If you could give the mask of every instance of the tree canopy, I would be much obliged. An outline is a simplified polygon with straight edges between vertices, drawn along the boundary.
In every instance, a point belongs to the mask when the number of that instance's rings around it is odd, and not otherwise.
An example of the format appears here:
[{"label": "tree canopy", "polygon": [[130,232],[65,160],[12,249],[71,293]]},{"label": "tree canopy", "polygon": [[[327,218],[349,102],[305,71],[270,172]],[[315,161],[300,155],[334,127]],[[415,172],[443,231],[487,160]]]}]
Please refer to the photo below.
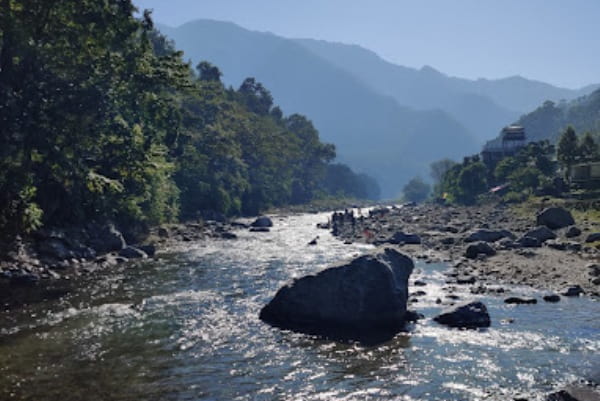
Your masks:
[{"label": "tree canopy", "polygon": [[134,4],[126,0],[48,2],[40,0],[0,0],[0,229],[5,234],[34,230],[44,224],[58,225],[81,224],[89,220],[111,220],[128,229],[202,215],[205,210],[227,214],[256,213],[269,206],[306,202],[324,193],[321,185],[330,161],[335,157],[335,146],[322,143],[311,121],[300,115],[285,116],[274,104],[270,92],[253,78],[246,79],[237,90],[223,87],[219,68],[207,62],[199,63],[196,73],[170,42],[155,30],[149,12],[136,19]]}]

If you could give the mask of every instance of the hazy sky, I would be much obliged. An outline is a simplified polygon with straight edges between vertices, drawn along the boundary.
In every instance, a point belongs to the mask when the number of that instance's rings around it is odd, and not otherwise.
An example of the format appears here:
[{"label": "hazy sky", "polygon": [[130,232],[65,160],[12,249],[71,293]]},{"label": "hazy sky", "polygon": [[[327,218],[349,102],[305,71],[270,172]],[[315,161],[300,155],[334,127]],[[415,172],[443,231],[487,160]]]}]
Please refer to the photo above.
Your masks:
[{"label": "hazy sky", "polygon": [[600,82],[600,0],[341,0],[133,0],[137,7],[154,9],[154,20],[174,27],[199,18],[231,21],[251,30],[268,31],[284,37],[321,39],[360,45],[374,51],[384,58],[398,64],[418,68],[429,65],[449,75],[470,78],[498,78],[517,75],[571,88]]}]

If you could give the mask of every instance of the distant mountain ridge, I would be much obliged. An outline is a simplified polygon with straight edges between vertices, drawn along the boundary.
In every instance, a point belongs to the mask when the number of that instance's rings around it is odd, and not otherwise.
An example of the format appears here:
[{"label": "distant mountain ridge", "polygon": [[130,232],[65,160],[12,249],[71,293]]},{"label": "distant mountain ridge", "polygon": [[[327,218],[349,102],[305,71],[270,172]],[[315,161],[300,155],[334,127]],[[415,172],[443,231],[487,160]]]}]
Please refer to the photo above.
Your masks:
[{"label": "distant mountain ridge", "polygon": [[600,88],[590,94],[571,101],[557,104],[548,101],[532,112],[521,117],[517,122],[525,128],[528,141],[550,140],[552,142],[556,142],[563,131],[570,125],[575,129],[576,133],[580,135],[588,131],[596,134],[600,134]]},{"label": "distant mountain ridge", "polygon": [[[339,160],[378,179],[385,197],[397,197],[403,184],[418,173],[426,179],[429,162],[445,157],[461,159],[463,155],[478,151],[482,143],[495,136],[502,126],[515,120],[527,110],[506,108],[506,92],[511,92],[496,81],[472,81],[449,77],[429,67],[418,70],[387,63],[371,51],[355,46],[303,39],[287,39],[268,33],[250,31],[231,23],[206,20],[199,20],[174,28],[158,26],[195,64],[205,59],[221,68],[224,83],[237,87],[246,77],[253,76],[267,87],[286,113],[300,113],[310,117],[324,140],[336,144]],[[532,81],[528,88],[542,88],[546,91],[536,97],[530,96],[515,103],[522,107],[530,102],[536,105],[542,102],[536,100],[550,93],[556,96],[575,96],[575,92]],[[529,82],[516,78],[507,78],[508,87]],[[532,89],[520,89],[524,93],[536,92]]]}]

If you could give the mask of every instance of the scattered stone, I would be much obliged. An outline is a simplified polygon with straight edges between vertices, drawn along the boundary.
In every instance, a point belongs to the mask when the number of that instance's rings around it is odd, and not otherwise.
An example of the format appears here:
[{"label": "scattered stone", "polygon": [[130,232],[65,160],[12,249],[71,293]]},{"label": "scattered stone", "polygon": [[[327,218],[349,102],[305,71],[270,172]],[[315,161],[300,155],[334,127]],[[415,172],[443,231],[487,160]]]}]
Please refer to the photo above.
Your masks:
[{"label": "scattered stone", "polygon": [[148,256],[145,252],[138,248],[132,246],[128,246],[120,251],[119,252],[119,256],[129,259],[134,259],[147,258]]},{"label": "scattered stone", "polygon": [[329,229],[331,228],[331,224],[328,222],[326,223],[317,223],[317,228],[322,229],[330,230]]},{"label": "scattered stone", "polygon": [[521,247],[527,248],[531,248],[540,247],[541,245],[539,240],[533,237],[526,236],[522,236],[517,242]]},{"label": "scattered stone", "polygon": [[565,233],[565,236],[568,238],[573,238],[578,236],[581,235],[582,231],[576,226],[570,226]]},{"label": "scattered stone", "polygon": [[435,317],[434,320],[439,323],[451,327],[472,329],[489,327],[491,323],[489,314],[485,305],[481,302],[469,302],[471,303],[462,304]]},{"label": "scattered stone", "polygon": [[600,241],[600,232],[595,232],[597,233],[592,233],[587,236],[585,241],[586,243],[590,243]]},{"label": "scattered stone", "polygon": [[317,242],[319,238],[319,236],[316,237],[307,244],[310,246],[318,245],[316,244],[319,242]]},{"label": "scattered stone", "polygon": [[465,256],[470,259],[476,259],[479,254],[483,254],[487,256],[492,256],[496,254],[496,251],[488,243],[484,242],[477,242],[479,243],[469,245],[465,252]]},{"label": "scattered stone", "polygon": [[509,297],[504,300],[504,303],[509,304],[537,304],[537,300],[534,298],[527,298],[513,297]]},{"label": "scattered stone", "polygon": [[142,245],[138,247],[141,250],[146,253],[148,257],[154,257],[156,252],[156,246],[153,244],[148,244],[146,245]]},{"label": "scattered stone", "polygon": [[440,243],[444,245],[453,245],[455,243],[455,239],[452,237],[445,237],[440,240]]},{"label": "scattered stone", "polygon": [[224,239],[231,239],[229,240],[237,239],[238,237],[235,233],[229,232],[222,232],[221,234],[221,238]]},{"label": "scattered stone", "polygon": [[126,247],[126,243],[122,234],[116,228],[113,224],[107,224],[103,226],[97,227],[91,235],[90,242],[89,240],[90,247],[99,253],[105,253],[115,251],[120,251]]},{"label": "scattered stone", "polygon": [[574,285],[565,289],[561,294],[561,295],[569,297],[576,297],[581,295],[585,293],[581,286],[579,285]]},{"label": "scattered stone", "polygon": [[570,212],[565,209],[561,207],[550,207],[545,209],[536,216],[536,220],[538,225],[542,225],[547,227],[551,229],[558,229],[576,224]]},{"label": "scattered stone", "polygon": [[425,296],[427,293],[425,291],[419,290],[420,291],[416,291],[410,294],[410,296],[416,297]]},{"label": "scattered stone", "polygon": [[476,278],[473,276],[464,275],[462,276],[458,276],[456,279],[456,283],[459,284],[464,285],[469,284],[473,284],[476,282]]},{"label": "scattered stone", "polygon": [[248,230],[251,232],[270,232],[270,229],[267,227],[252,227]]},{"label": "scattered stone", "polygon": [[593,276],[594,277],[600,276],[600,264],[591,263],[586,265],[586,269],[590,270],[588,271],[589,275]]},{"label": "scattered stone", "polygon": [[582,401],[584,400],[579,400],[570,395],[567,391],[563,390],[553,393],[549,394],[546,398],[546,401]]},{"label": "scattered stone", "polygon": [[274,226],[272,221],[269,217],[265,216],[261,216],[256,219],[251,225],[251,227],[260,228],[265,228]]},{"label": "scattered stone", "polygon": [[534,238],[538,240],[540,244],[545,242],[545,241],[557,238],[556,234],[551,230],[545,226],[541,226],[529,231],[522,236],[525,237],[530,237]]},{"label": "scattered stone", "polygon": [[480,229],[470,234],[470,235],[465,238],[466,243],[481,241],[486,242],[495,242],[501,239],[506,238],[513,239],[516,237],[510,231],[506,230],[502,230],[496,231],[484,229]]},{"label": "scattered stone", "polygon": [[427,283],[421,280],[415,280],[413,284],[415,286],[426,286],[427,284]]},{"label": "scattered stone", "polygon": [[390,238],[385,242],[396,245],[401,244],[421,244],[421,239],[418,235],[414,234],[408,234],[401,231],[398,231]]},{"label": "scattered stone", "polygon": [[164,238],[168,238],[170,237],[170,233],[168,229],[164,227],[160,227],[158,230],[158,233],[159,237]]},{"label": "scattered stone", "polygon": [[54,238],[50,238],[43,241],[38,244],[38,251],[40,254],[54,258],[58,260],[63,260],[73,258],[75,255],[73,251],[69,249],[62,239]]},{"label": "scattered stone", "polygon": [[557,294],[551,294],[543,296],[543,299],[545,302],[554,303],[560,302],[561,297]]},{"label": "scattered stone", "polygon": [[408,296],[408,279],[414,267],[411,259],[392,248],[386,248],[357,258],[346,264],[325,269],[317,274],[303,277],[281,288],[274,297],[260,312],[260,319],[274,326],[304,333],[321,335],[336,339],[350,339],[368,343],[376,343],[389,339],[402,328],[406,320],[406,308]]}]

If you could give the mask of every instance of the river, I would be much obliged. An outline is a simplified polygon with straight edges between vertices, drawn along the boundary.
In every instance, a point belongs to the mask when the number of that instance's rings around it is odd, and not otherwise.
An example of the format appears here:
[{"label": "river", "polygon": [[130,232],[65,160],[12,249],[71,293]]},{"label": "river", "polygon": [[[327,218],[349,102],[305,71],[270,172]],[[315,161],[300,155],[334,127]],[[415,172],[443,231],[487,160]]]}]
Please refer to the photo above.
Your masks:
[{"label": "river", "polygon": [[[585,297],[564,299],[559,304],[505,305],[501,296],[471,296],[468,286],[459,286],[455,294],[464,299],[480,298],[488,305],[493,325],[485,331],[461,331],[442,327],[431,320],[441,308],[435,301],[446,296],[443,273],[449,266],[417,262],[411,281],[420,278],[428,285],[412,289],[428,293],[412,306],[427,317],[387,343],[372,347],[337,343],[273,328],[258,320],[259,309],[289,280],[317,271],[332,263],[369,251],[370,245],[345,245],[314,225],[327,219],[326,213],[276,218],[271,233],[238,232],[238,240],[218,240],[184,244],[159,255],[158,259],[119,266],[112,270],[92,274],[74,282],[70,294],[16,311],[3,311],[0,328],[0,399],[5,400],[416,400],[508,400],[518,397],[541,401],[546,393],[596,372],[600,367],[600,302]],[[542,294],[530,288],[511,288],[515,294],[540,298]],[[306,246],[316,235],[320,236],[317,246]]]}]

